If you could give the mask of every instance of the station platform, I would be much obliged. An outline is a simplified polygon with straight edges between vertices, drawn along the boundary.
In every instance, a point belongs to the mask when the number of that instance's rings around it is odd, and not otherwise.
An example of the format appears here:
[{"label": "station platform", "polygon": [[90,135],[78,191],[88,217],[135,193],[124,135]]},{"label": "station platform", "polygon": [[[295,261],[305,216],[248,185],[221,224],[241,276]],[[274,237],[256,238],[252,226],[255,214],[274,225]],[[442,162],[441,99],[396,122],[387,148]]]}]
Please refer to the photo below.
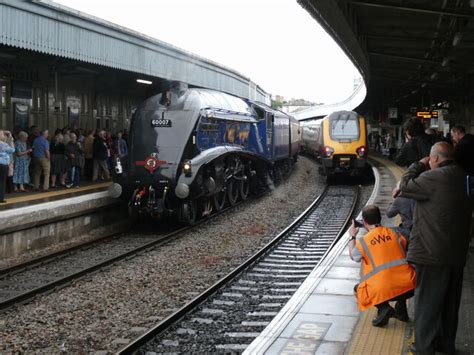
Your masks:
[{"label": "station platform", "polygon": [[101,182],[94,182],[91,181],[87,182],[83,182],[81,187],[68,189],[64,187],[52,189],[46,192],[37,192],[33,191],[23,192],[17,192],[6,194],[6,203],[0,204],[0,213],[3,211],[52,201],[74,197],[96,192],[105,191],[112,183],[111,181]]},{"label": "station platform", "polygon": [[[359,311],[353,289],[354,285],[360,281],[360,264],[350,260],[347,247],[349,236],[347,232],[322,262],[313,271],[285,306],[254,342],[245,350],[244,354],[380,354],[388,355],[409,354],[409,347],[413,341],[413,297],[409,302],[410,321],[407,323],[391,318],[387,326],[380,328],[373,327],[371,322],[376,313],[375,307],[365,312]],[[474,282],[474,243],[471,242],[468,260],[464,276],[464,285],[456,347],[458,354],[474,354],[474,330],[473,326],[474,312],[473,286]],[[371,160],[376,178],[374,191],[368,202],[380,206],[383,217],[392,200],[391,195],[392,189],[403,173],[404,169],[397,166],[392,162],[378,155],[372,155]],[[399,220],[384,217],[381,224],[392,226],[398,225]]]},{"label": "station platform", "polygon": [[128,228],[127,208],[126,203],[110,197],[107,189],[113,183],[109,182],[94,183],[85,181],[80,188],[62,188],[51,190],[47,192],[25,192],[6,195],[6,203],[0,204],[0,269],[22,262],[34,259],[83,242],[101,238],[123,231]]}]

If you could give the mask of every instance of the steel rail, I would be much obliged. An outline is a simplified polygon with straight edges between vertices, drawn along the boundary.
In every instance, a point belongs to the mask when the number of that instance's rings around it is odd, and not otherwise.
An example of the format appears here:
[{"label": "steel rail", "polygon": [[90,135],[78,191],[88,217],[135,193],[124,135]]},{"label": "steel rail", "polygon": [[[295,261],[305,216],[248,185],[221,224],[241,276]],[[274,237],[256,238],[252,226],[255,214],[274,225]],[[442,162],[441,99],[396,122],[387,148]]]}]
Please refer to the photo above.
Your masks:
[{"label": "steel rail", "polygon": [[[306,210],[299,215],[296,219],[260,250],[245,261],[232,271],[177,311],[166,318],[145,333],[134,340],[118,352],[119,355],[131,354],[177,322],[213,295],[220,289],[233,280],[242,273],[282,240],[297,226],[316,209],[327,194],[329,188],[328,184],[323,191],[311,204]],[[343,233],[348,226],[355,209],[359,197],[360,187],[357,188],[352,205],[340,231],[338,232],[336,237],[315,267],[317,267]]]},{"label": "steel rail", "polygon": [[[107,259],[91,266],[39,286],[6,299],[0,301],[0,313],[18,304],[23,304],[29,302],[36,297],[52,289],[61,288],[73,281],[98,271],[121,260],[135,256],[145,251],[149,251],[166,243],[180,238],[183,233],[190,231],[207,223],[219,216],[228,212],[245,203],[253,200],[264,195],[264,193],[254,197],[250,197],[245,200],[238,201],[235,205],[226,207],[226,208],[198,221],[194,225],[183,227],[163,235],[156,239],[126,252]],[[100,244],[107,240],[118,239],[127,235],[115,235],[88,242],[84,244],[75,246],[66,250],[58,252],[23,263],[15,265],[10,268],[1,270],[0,280],[38,266],[53,263],[57,260],[64,259],[78,250],[83,249],[91,249],[94,244]]]}]

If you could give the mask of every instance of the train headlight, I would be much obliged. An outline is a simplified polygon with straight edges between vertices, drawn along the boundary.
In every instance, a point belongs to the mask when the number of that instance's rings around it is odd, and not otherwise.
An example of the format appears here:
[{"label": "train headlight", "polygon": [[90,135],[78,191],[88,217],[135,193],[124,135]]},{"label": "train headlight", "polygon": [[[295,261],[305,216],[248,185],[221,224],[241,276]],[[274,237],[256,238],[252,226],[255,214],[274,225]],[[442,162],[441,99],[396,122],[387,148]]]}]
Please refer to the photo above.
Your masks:
[{"label": "train headlight", "polygon": [[323,154],[327,157],[331,157],[334,152],[334,149],[332,147],[326,146],[324,147],[323,148]]},{"label": "train headlight", "polygon": [[183,173],[187,176],[191,175],[192,171],[192,166],[191,161],[185,161],[183,165]]},{"label": "train headlight", "polygon": [[359,157],[365,157],[367,153],[367,148],[364,146],[358,147],[356,151]]}]

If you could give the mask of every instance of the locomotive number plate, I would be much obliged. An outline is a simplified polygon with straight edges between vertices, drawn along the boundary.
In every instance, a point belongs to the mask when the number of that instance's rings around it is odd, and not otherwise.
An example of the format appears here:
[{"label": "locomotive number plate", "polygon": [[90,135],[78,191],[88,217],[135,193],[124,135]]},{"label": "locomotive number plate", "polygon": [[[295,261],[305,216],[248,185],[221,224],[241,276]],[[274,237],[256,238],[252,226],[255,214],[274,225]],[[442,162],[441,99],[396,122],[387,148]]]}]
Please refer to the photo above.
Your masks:
[{"label": "locomotive number plate", "polygon": [[172,122],[170,119],[166,119],[162,118],[163,119],[152,119],[151,122],[152,127],[172,127]]}]

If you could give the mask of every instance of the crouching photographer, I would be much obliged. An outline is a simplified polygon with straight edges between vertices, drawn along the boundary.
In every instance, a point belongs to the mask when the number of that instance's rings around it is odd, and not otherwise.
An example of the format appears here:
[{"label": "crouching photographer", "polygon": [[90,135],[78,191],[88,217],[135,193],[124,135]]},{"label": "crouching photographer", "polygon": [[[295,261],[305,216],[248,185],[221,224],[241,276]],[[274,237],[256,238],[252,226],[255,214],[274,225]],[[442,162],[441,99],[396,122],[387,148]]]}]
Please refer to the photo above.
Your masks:
[{"label": "crouching photographer", "polygon": [[[381,216],[379,208],[374,205],[367,205],[362,212],[363,222],[357,222],[353,220],[350,232],[349,253],[352,260],[362,263],[362,276],[359,284],[355,286],[356,295],[359,309],[366,310],[374,306],[377,308],[377,316],[373,319],[372,324],[377,327],[385,326],[392,316],[402,321],[408,321],[406,300],[413,296],[416,281],[414,268],[406,260],[407,239],[399,233],[390,228],[381,226]],[[359,227],[364,227],[367,232],[363,237],[357,240],[356,237],[359,231]],[[389,301],[396,301],[395,309],[390,306]]]}]

